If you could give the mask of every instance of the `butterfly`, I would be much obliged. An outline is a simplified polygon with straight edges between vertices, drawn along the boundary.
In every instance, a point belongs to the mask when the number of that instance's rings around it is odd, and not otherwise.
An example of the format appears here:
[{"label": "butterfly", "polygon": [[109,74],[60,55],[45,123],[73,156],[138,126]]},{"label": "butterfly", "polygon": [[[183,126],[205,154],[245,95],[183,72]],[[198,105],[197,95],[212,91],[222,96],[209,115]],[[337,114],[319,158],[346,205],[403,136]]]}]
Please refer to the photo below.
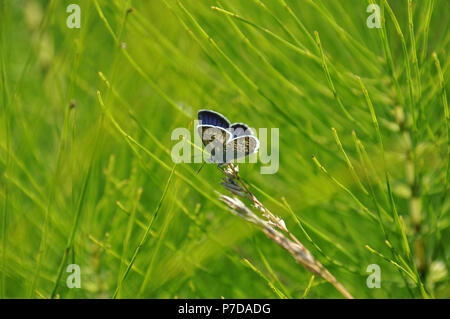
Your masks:
[{"label": "butterfly", "polygon": [[209,162],[220,164],[228,163],[236,159],[244,157],[258,151],[260,143],[249,127],[243,123],[237,123],[231,124],[229,120],[224,116],[217,112],[209,110],[200,110],[198,113],[198,119],[200,123],[197,127],[198,132],[206,149],[211,155]]}]

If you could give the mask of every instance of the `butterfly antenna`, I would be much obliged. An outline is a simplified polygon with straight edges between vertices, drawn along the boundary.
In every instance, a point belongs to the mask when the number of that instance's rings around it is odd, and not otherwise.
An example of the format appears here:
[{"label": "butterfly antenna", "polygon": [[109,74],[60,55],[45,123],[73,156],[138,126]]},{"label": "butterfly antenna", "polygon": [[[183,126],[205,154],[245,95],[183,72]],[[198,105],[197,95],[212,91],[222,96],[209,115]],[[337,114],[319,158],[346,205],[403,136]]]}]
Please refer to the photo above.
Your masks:
[{"label": "butterfly antenna", "polygon": [[203,162],[202,164],[196,173],[197,176],[201,170],[204,166],[206,162]]}]

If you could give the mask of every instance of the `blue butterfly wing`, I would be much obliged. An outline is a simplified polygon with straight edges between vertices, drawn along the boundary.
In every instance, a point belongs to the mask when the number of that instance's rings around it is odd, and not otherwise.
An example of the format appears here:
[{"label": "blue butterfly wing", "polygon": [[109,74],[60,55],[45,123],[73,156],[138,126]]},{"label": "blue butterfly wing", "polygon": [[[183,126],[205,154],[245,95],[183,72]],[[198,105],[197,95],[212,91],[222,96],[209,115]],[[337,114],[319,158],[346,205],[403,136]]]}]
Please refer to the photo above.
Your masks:
[{"label": "blue butterfly wing", "polygon": [[207,110],[202,110],[198,111],[198,121],[199,119],[201,125],[205,125],[216,126],[226,129],[230,128],[230,123],[226,117],[219,113],[213,111]]},{"label": "blue butterfly wing", "polygon": [[243,123],[233,123],[228,130],[231,132],[232,136],[232,138],[236,138],[242,136],[247,136],[249,135],[254,136],[254,135],[253,131],[249,128],[249,126]]},{"label": "blue butterfly wing", "polygon": [[230,123],[222,114],[213,111],[207,110],[199,110],[198,115],[199,124],[197,127],[198,132],[201,138],[203,143],[206,147],[206,151],[210,153],[213,156],[219,153],[223,153],[223,150],[226,143],[232,138],[231,134],[228,130]]}]

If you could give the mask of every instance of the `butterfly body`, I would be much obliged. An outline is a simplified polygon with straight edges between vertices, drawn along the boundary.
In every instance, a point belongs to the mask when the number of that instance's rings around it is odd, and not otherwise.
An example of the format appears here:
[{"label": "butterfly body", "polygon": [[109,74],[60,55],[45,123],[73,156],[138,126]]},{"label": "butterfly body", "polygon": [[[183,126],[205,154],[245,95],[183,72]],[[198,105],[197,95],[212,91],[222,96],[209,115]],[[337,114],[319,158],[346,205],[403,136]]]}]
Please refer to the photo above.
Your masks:
[{"label": "butterfly body", "polygon": [[248,126],[243,123],[237,123],[231,124],[229,120],[221,114],[210,110],[200,110],[198,113],[198,119],[200,123],[197,127],[198,132],[206,149],[211,155],[209,162],[220,164],[228,163],[238,158],[241,158],[256,152],[259,147],[259,141]]}]

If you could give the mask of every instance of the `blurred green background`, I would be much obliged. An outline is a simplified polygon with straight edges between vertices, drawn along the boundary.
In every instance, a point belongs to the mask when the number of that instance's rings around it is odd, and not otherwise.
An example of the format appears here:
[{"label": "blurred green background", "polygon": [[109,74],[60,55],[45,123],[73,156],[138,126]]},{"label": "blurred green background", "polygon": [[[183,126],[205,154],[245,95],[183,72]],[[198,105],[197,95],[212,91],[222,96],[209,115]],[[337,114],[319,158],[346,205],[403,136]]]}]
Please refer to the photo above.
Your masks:
[{"label": "blurred green background", "polygon": [[[0,2],[1,53],[0,174],[1,229],[0,260],[0,298],[111,298],[119,285],[119,298],[342,298],[332,285],[312,275],[259,230],[232,214],[218,201],[216,192],[227,193],[220,184],[221,174],[213,165],[208,165],[196,176],[200,164],[177,164],[165,196],[164,191],[174,164],[169,153],[177,141],[171,140],[171,131],[184,126],[194,134],[193,122],[199,109],[209,108],[222,113],[233,122],[244,122],[253,127],[280,128],[279,144],[280,168],[274,175],[260,175],[260,164],[240,164],[240,173],[261,201],[273,212],[284,219],[288,227],[356,298],[450,298],[449,273],[449,125],[447,99],[449,32],[449,1],[375,1],[381,6],[382,29],[366,27],[368,1],[224,0],[76,1],[4,0]],[[81,288],[68,289],[66,265],[77,263],[81,270]],[[66,7],[73,2],[81,7],[81,28],[68,28]],[[381,266],[381,288],[369,289],[366,284],[368,264]],[[149,224],[151,230],[126,278],[120,281]],[[381,132],[378,136],[370,110],[371,103]],[[360,76],[371,102],[367,101],[356,75]],[[327,175],[310,159],[313,154],[326,170]],[[336,142],[334,127],[341,144]]]}]

